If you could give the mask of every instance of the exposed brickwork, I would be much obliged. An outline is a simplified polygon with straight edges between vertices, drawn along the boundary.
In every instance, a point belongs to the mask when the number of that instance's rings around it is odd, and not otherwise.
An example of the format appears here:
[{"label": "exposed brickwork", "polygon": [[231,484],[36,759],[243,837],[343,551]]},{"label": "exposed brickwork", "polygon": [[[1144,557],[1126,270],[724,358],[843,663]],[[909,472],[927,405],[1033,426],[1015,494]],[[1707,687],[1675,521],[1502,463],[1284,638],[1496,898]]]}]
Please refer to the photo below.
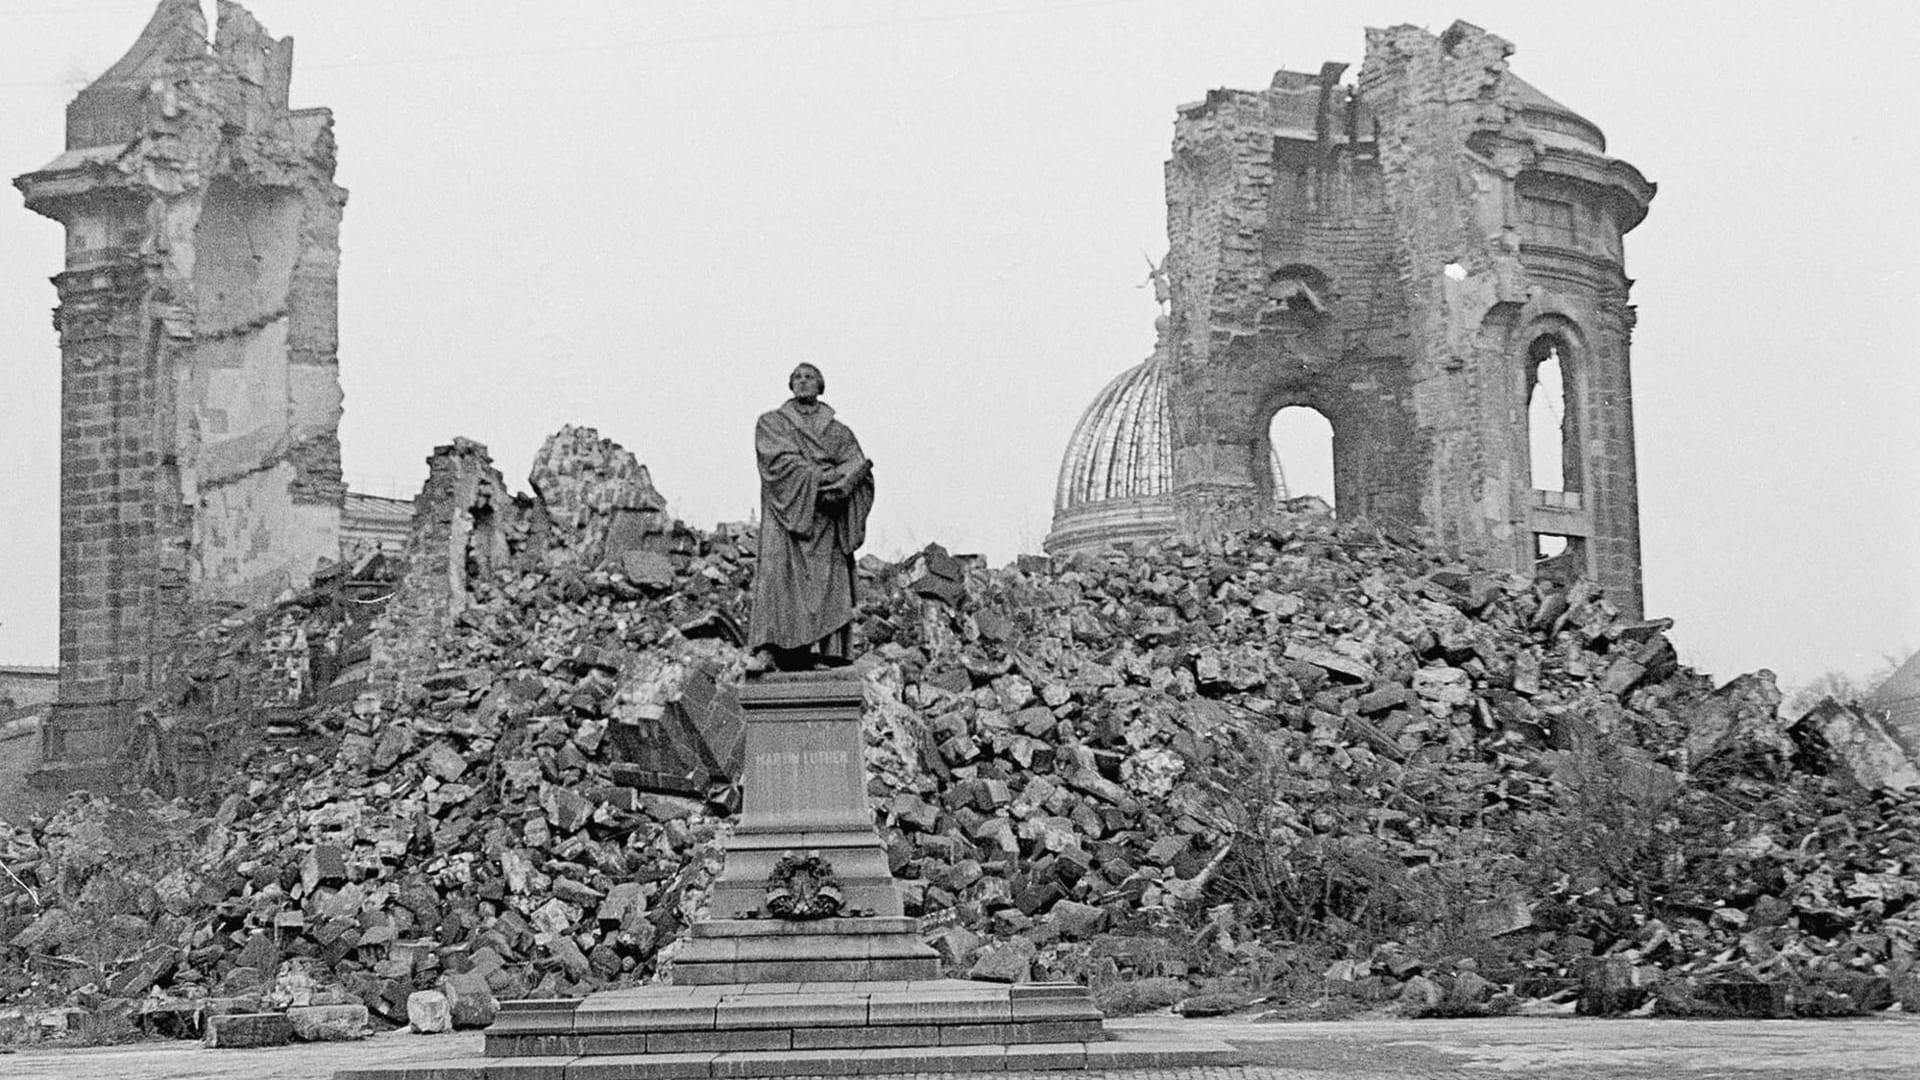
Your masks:
[{"label": "exposed brickwork", "polygon": [[407,571],[382,616],[376,636],[368,688],[390,702],[416,687],[421,678],[435,670],[441,658],[441,644],[453,620],[471,603],[470,582],[487,580],[510,559],[509,535],[526,536],[529,513],[516,502],[482,444],[462,438],[437,448],[428,460],[429,476],[414,504],[414,517],[405,555]]},{"label": "exposed brickwork", "polygon": [[[1331,422],[1337,507],[1343,516],[1429,525],[1447,542],[1498,566],[1532,567],[1538,534],[1571,536],[1577,573],[1597,579],[1621,608],[1638,613],[1641,593],[1629,364],[1632,323],[1620,237],[1643,218],[1654,187],[1629,165],[1607,155],[1600,130],[1507,71],[1508,42],[1459,22],[1439,37],[1413,26],[1369,31],[1366,60],[1353,85],[1342,84],[1343,64],[1327,64],[1317,75],[1280,71],[1265,92],[1219,90],[1180,110],[1168,165],[1169,404],[1177,528],[1200,534],[1241,525],[1273,500],[1268,424],[1284,406],[1311,406]],[[1566,376],[1569,423],[1562,444],[1571,462],[1562,493],[1532,490],[1527,423],[1535,363],[1549,343]],[[1058,521],[1052,551],[1093,546],[1091,507]]]},{"label": "exposed brickwork", "polygon": [[339,557],[343,496],[337,431],[341,408],[336,355],[338,232],[345,192],[333,183],[334,145],[327,111],[288,109],[291,40],[274,40],[241,7],[225,4],[212,42],[196,0],[164,0],[133,49],[68,106],[67,153],[15,181],[30,208],[61,222],[67,229],[67,268],[55,278],[62,367],[61,701],[47,732],[46,759],[53,767],[99,765],[115,754],[130,704],[164,675],[154,665],[199,603],[260,602],[306,581],[320,560]]}]

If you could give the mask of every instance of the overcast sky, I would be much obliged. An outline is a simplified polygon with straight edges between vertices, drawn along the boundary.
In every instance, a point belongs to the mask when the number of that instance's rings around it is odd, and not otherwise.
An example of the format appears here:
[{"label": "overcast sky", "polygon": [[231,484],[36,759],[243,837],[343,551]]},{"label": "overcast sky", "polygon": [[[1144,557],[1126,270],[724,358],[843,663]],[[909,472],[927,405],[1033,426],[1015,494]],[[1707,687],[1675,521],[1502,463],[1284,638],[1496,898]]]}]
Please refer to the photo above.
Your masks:
[{"label": "overcast sky", "polygon": [[[1647,611],[1674,617],[1682,657],[1722,677],[1770,666],[1790,685],[1829,670],[1864,672],[1920,646],[1920,363],[1920,217],[1912,190],[1920,168],[1920,6],[1904,3],[1325,3],[1019,0],[688,4],[257,0],[249,6],[273,33],[297,38],[292,101],[334,110],[346,207],[340,287],[344,466],[355,489],[412,497],[432,446],[460,434],[483,441],[518,489],[543,438],[567,422],[592,425],[636,452],[677,515],[699,526],[746,518],[757,499],[749,445],[754,415],[780,402],[791,364],[810,359],[825,369],[830,400],[877,461],[880,492],[869,549],[890,557],[935,541],[1000,562],[1041,546],[1059,458],[1076,419],[1101,385],[1151,351],[1154,307],[1141,255],[1166,249],[1162,174],[1176,108],[1217,87],[1263,89],[1275,70],[1363,60],[1363,27],[1472,21],[1515,42],[1514,71],[1601,126],[1612,149],[1660,185],[1648,219],[1626,241],[1639,321],[1633,348]],[[0,211],[0,462],[0,663],[52,664],[56,658],[59,353],[49,317],[63,231],[19,205]],[[132,44],[153,6],[104,0],[0,0],[0,163],[9,177],[40,167],[62,150],[64,103]]]}]

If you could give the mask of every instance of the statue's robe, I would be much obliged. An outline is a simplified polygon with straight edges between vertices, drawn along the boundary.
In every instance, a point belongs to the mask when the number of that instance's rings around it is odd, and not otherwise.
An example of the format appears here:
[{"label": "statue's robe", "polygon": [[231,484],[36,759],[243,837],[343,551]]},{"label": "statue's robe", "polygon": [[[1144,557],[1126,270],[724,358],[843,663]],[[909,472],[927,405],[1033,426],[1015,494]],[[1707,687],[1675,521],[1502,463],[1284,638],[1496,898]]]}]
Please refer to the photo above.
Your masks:
[{"label": "statue's robe", "polygon": [[756,425],[755,442],[761,486],[761,517],[749,640],[749,649],[804,650],[817,645],[822,655],[846,660],[855,602],[855,553],[864,541],[866,522],[875,494],[870,472],[842,502],[822,499],[823,468],[845,476],[867,460],[851,430],[836,420],[832,409],[821,402],[809,417],[791,399],[776,410],[763,414]]}]

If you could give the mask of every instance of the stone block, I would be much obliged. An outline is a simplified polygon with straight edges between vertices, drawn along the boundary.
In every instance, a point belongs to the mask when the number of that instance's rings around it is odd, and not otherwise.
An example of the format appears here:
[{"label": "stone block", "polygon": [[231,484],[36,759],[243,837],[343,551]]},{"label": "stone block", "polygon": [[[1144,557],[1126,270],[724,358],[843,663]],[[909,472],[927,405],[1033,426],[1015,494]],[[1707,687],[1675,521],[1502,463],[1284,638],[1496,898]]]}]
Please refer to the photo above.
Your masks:
[{"label": "stone block", "polygon": [[825,935],[859,936],[912,935],[918,932],[918,919],[901,916],[875,916],[871,917],[841,917],[800,921],[790,921],[767,919],[710,919],[696,923],[690,932],[695,938],[783,937]]},{"label": "stone block", "polygon": [[244,1013],[208,1016],[206,1020],[204,1042],[207,1047],[242,1049],[285,1045],[292,1039],[293,1025],[285,1013]]},{"label": "stone block", "polygon": [[1061,900],[1054,905],[1048,915],[1048,921],[1066,940],[1079,940],[1099,931],[1105,924],[1106,912],[1099,907],[1070,900]]},{"label": "stone block", "polygon": [[942,1046],[987,1045],[1003,1045],[1013,1041],[1014,1024],[1009,1023],[989,1023],[985,1024],[950,1024],[940,1026],[940,1038]]},{"label": "stone block", "polygon": [[645,550],[627,550],[620,554],[621,571],[635,584],[643,588],[665,591],[672,588],[674,583],[674,567],[671,560],[665,555]]},{"label": "stone block", "polygon": [[1034,945],[1023,939],[997,941],[983,948],[968,975],[972,979],[1005,983],[1023,983],[1030,980]]},{"label": "stone block", "polygon": [[[742,962],[829,961],[836,960],[865,960],[871,956],[875,942],[867,936],[837,935],[805,936],[782,935],[732,939],[704,939],[700,945],[732,948],[732,955],[717,957]],[[908,938],[911,943],[917,945],[917,939]]]},{"label": "stone block", "polygon": [[611,1033],[577,1035],[566,1037],[577,1042],[576,1054],[590,1056],[631,1055],[646,1054],[649,1050],[649,1034],[641,1032]]},{"label": "stone block", "polygon": [[1087,996],[1077,997],[1053,997],[1015,998],[1010,1002],[1013,1021],[1077,1020],[1101,1021],[1102,1015]]},{"label": "stone block", "polygon": [[1011,1000],[1056,999],[1067,998],[1076,999],[1086,999],[1090,997],[1088,989],[1080,984],[1072,982],[1035,982],[1010,986],[1006,992]]},{"label": "stone block", "polygon": [[1013,1018],[1009,999],[1004,989],[957,993],[891,992],[872,994],[868,1001],[868,1022],[874,1025],[932,1023],[944,1024],[1010,1022]]},{"label": "stone block", "polygon": [[1107,1036],[1101,1020],[1076,1019],[1072,1020],[1026,1021],[1016,1023],[1021,1043],[1055,1043],[1103,1041]]},{"label": "stone block", "polygon": [[875,966],[865,960],[849,960],[762,962],[743,962],[732,964],[736,981],[853,982],[890,976],[875,970]]},{"label": "stone block", "polygon": [[452,1025],[456,1029],[484,1028],[493,1023],[499,1011],[499,1006],[484,975],[476,972],[443,976],[438,987],[448,1001]]},{"label": "stone block", "polygon": [[1288,659],[1311,664],[1331,674],[1356,683],[1368,683],[1376,676],[1371,666],[1364,662],[1337,652],[1296,641],[1289,641],[1284,653]]},{"label": "stone block", "polygon": [[528,1057],[489,1062],[486,1067],[486,1080],[563,1080],[575,1059],[570,1057],[549,1057],[539,1058]]},{"label": "stone block", "polygon": [[484,1036],[484,1053],[489,1057],[553,1057],[576,1056],[584,1052],[584,1041],[588,1036],[572,1034],[526,1035],[499,1035],[490,1030]]},{"label": "stone block", "polygon": [[1043,1042],[1009,1045],[1005,1047],[1004,1069],[1009,1072],[1028,1070],[1077,1070],[1087,1068],[1087,1040],[1068,1040],[1055,1042]]},{"label": "stone block", "polygon": [[501,1002],[494,1022],[489,1029],[489,1034],[551,1034],[572,1032],[574,1026],[576,1010],[582,1005],[582,999],[556,998],[552,999],[513,999]]},{"label": "stone block", "polygon": [[412,992],[405,1003],[409,1025],[413,1031],[424,1034],[452,1031],[452,1018],[447,998],[442,992],[429,990]]},{"label": "stone block", "polygon": [[715,1027],[723,1029],[774,1027],[834,1027],[863,1025],[869,1022],[868,998],[849,994],[802,994],[775,997],[751,996],[720,1001],[715,1013]]},{"label": "stone block", "polygon": [[[617,999],[612,995],[595,995],[573,1014],[573,1030],[585,1034],[639,1031],[714,1029],[718,998],[704,995],[692,996],[683,993],[678,1001],[651,999]],[[683,991],[689,988],[675,987]]]},{"label": "stone block", "polygon": [[783,1051],[791,1048],[791,1033],[789,1029],[687,1031],[652,1032],[647,1035],[648,1053]]},{"label": "stone block", "polygon": [[1405,687],[1396,684],[1384,687],[1362,695],[1355,701],[1360,714],[1371,716],[1410,704],[1410,700],[1414,695]]},{"label": "stone block", "polygon": [[163,1037],[181,1039],[202,1037],[203,1017],[200,1002],[191,1000],[179,1000],[157,1001],[149,1000],[135,1016],[136,1024],[145,1032]]},{"label": "stone block", "polygon": [[859,1049],[879,1047],[938,1046],[941,1040],[941,1027],[933,1024],[911,1025],[888,1024],[880,1026],[795,1029],[792,1034],[793,1049]]},{"label": "stone block", "polygon": [[302,1041],[350,1041],[367,1037],[370,1033],[368,1022],[368,1011],[365,1006],[356,1004],[332,1004],[289,1007],[286,1014],[291,1025],[292,1036]]},{"label": "stone block", "polygon": [[1470,673],[1461,669],[1442,665],[1435,667],[1417,669],[1413,674],[1412,688],[1419,698],[1450,708],[1457,708],[1465,705],[1471,700],[1473,693]]},{"label": "stone block", "polygon": [[1695,995],[1703,1002],[1727,1015],[1756,1018],[1784,1018],[1792,1015],[1784,984],[1755,981],[1720,981],[1703,983],[1693,988]]},{"label": "stone block", "polygon": [[665,1053],[648,1055],[591,1057],[571,1062],[566,1067],[564,1080],[676,1080],[680,1078],[703,1078],[711,1076],[711,1066],[716,1055],[711,1053]]},{"label": "stone block", "polygon": [[737,963],[690,964],[676,963],[673,969],[673,980],[676,985],[690,987],[736,984],[740,982]]},{"label": "stone block", "polygon": [[1032,1043],[1083,1042],[1102,1038],[1102,1028],[1099,1019],[1056,1021],[948,1025],[941,1028],[942,1045],[964,1045],[995,1044],[1010,1045]]},{"label": "stone block", "polygon": [[621,882],[614,885],[596,908],[596,918],[604,924],[625,925],[632,919],[645,914],[645,903],[641,896],[639,882]]},{"label": "stone block", "polygon": [[926,1047],[878,1048],[860,1052],[855,1060],[857,1072],[865,1075],[898,1073],[1000,1071],[1006,1063],[1006,1048],[999,1046],[945,1046],[941,1047]]},{"label": "stone block", "polygon": [[756,1053],[718,1054],[711,1063],[711,1076],[717,1078],[817,1076],[851,1075],[857,1071],[857,1058],[843,1051],[829,1050],[789,1051],[775,1055]]}]

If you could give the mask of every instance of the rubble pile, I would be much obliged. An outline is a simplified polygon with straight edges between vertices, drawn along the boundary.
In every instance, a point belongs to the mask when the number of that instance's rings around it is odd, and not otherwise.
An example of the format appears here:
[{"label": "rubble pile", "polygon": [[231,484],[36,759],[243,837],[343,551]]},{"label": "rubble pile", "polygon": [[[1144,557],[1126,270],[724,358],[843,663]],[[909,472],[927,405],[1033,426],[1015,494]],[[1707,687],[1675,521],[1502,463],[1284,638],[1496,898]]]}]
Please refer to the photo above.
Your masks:
[{"label": "rubble pile", "polygon": [[[316,689],[311,670],[279,681],[266,678],[289,642],[301,641],[324,609],[291,603],[204,634],[187,685],[308,685],[301,726],[328,734],[324,751],[264,743],[204,813],[151,799],[143,813],[170,813],[165,856],[133,861],[61,836],[110,836],[106,817],[129,812],[107,798],[79,795],[48,822],[9,831],[4,862],[26,887],[4,892],[9,963],[0,1001],[41,989],[139,998],[160,987],[144,1011],[176,1011],[182,992],[218,1011],[255,1004],[295,960],[391,1022],[405,1022],[416,990],[444,992],[459,1025],[485,1025],[498,998],[577,993],[652,973],[659,949],[682,931],[717,864],[716,829],[733,802],[725,781],[657,753],[654,787],[681,781],[678,795],[615,784],[611,749],[621,741],[644,743],[738,673],[741,654],[702,628],[730,621],[751,571],[734,539],[696,536],[648,506],[646,474],[619,448],[569,430],[551,441],[536,474],[609,472],[624,492],[557,523],[537,501],[509,495],[477,444],[457,443],[438,452],[402,580],[359,650],[321,651],[338,673]],[[100,952],[82,910],[119,908],[143,949]],[[604,568],[581,551],[609,547],[612,565],[669,573],[663,578]],[[178,705],[177,688],[154,706]]]},{"label": "rubble pile", "polygon": [[1011,937],[1033,946],[1049,974],[1082,978],[1275,965],[1308,971],[1372,998],[1403,996],[1412,1011],[1483,1012],[1495,998],[1557,997],[1586,1012],[1807,1013],[1885,1006],[1899,987],[1912,996],[1920,894],[1920,798],[1863,784],[1831,750],[1832,710],[1787,725],[1770,672],[1739,677],[1723,687],[1678,664],[1665,620],[1625,621],[1596,591],[1465,569],[1434,548],[1309,516],[1207,548],[1178,546],[1058,567],[1037,559],[994,573],[927,552],[868,608],[867,634],[900,671],[899,707],[874,709],[885,731],[879,783],[897,864],[962,945]]},{"label": "rubble pile", "polygon": [[[1258,992],[1339,992],[1420,1012],[1467,1014],[1543,998],[1594,1013],[1801,1014],[1872,1009],[1914,995],[1914,952],[1920,948],[1920,800],[1860,776],[1846,719],[1828,710],[1789,726],[1768,672],[1716,686],[1678,663],[1665,620],[1627,621],[1595,591],[1472,569],[1422,539],[1298,514],[1237,537],[1100,558],[1026,558],[997,571],[932,547],[900,564],[861,560],[872,795],[894,872],[954,971],[986,978],[1173,979]],[[310,980],[323,1005],[357,1001],[388,1022],[486,1024],[499,998],[577,994],[661,975],[701,902],[737,799],[739,640],[755,548],[751,527],[695,531],[674,520],[633,456],[585,429],[566,429],[541,451],[531,496],[511,494],[476,443],[436,451],[400,582],[343,619],[327,604],[288,604],[218,633],[187,672],[280,669],[297,742],[263,742],[226,782],[171,802],[75,797],[55,816],[0,831],[0,1002],[144,1001],[139,1016],[248,1012]]]}]

